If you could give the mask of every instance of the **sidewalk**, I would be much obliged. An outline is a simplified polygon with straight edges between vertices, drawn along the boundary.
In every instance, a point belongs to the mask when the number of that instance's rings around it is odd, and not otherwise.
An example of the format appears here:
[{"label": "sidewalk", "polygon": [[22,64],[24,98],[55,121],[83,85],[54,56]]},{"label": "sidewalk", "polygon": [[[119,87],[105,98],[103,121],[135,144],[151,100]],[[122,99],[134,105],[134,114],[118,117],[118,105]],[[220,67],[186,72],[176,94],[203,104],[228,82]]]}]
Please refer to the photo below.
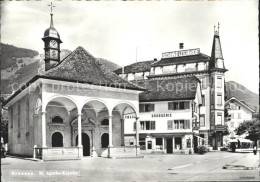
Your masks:
[{"label": "sidewalk", "polygon": [[224,167],[223,165],[223,169],[227,169],[244,170],[252,170],[259,169],[260,165],[260,154],[258,151],[257,155],[255,155],[252,153],[251,153],[244,157],[240,160],[234,161],[229,164],[226,164]]}]

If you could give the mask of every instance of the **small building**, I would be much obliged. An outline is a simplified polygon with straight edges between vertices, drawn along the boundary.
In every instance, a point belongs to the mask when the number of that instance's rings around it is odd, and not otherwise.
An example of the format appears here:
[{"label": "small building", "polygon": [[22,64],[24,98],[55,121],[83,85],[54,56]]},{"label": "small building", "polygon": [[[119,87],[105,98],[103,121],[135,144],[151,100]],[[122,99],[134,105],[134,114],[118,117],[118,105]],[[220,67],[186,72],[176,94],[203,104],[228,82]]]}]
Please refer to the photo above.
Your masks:
[{"label": "small building", "polygon": [[232,142],[235,142],[239,148],[248,148],[250,145],[251,141],[247,139],[245,139],[246,135],[247,134],[240,135],[236,135],[235,130],[242,122],[247,120],[251,120],[253,119],[253,115],[255,111],[251,108],[243,101],[241,101],[234,97],[232,97],[226,101],[225,104],[226,109],[227,107],[228,115],[229,120],[226,120],[226,124],[229,130],[230,134],[224,136],[224,144],[227,145]]},{"label": "small building", "polygon": [[[155,153],[184,153],[188,154],[194,152],[194,141],[198,139],[194,130],[199,124],[199,107],[201,106],[202,102],[201,88],[199,79],[194,76],[193,77],[157,80],[147,80],[138,83],[148,90],[139,94],[139,118],[140,122],[139,139],[140,148],[142,152]],[[126,118],[125,141],[134,141],[136,129],[136,121],[132,118]]]},{"label": "small building", "polygon": [[[135,141],[136,145],[129,146],[125,146],[124,137],[124,117],[130,113],[135,118],[136,122],[139,114],[139,95],[144,89],[119,77],[115,73],[107,71],[105,67],[100,65],[97,59],[81,47],[77,48],[63,60],[60,60],[60,45],[62,42],[58,31],[54,28],[53,21],[53,14],[51,14],[51,20],[50,27],[45,30],[43,39],[45,54],[45,70],[34,77],[12,95],[8,100],[4,102],[4,106],[8,108],[9,118],[8,129],[9,133],[8,154],[35,157],[45,160],[74,159],[79,159],[85,156],[102,156],[106,157],[129,156],[138,156],[140,153],[139,142]],[[134,140],[138,140],[137,136]]]}]

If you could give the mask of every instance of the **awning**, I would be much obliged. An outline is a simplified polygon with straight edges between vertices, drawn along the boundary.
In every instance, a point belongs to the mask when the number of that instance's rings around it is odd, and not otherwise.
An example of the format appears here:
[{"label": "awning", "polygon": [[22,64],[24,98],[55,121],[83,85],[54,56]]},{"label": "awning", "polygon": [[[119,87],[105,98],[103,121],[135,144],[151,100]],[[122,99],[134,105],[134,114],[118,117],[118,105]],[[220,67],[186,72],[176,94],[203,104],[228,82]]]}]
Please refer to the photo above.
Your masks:
[{"label": "awning", "polygon": [[246,143],[252,143],[252,141],[248,139],[237,139],[241,142]]},{"label": "awning", "polygon": [[238,140],[236,139],[229,139],[228,142],[238,142]]}]

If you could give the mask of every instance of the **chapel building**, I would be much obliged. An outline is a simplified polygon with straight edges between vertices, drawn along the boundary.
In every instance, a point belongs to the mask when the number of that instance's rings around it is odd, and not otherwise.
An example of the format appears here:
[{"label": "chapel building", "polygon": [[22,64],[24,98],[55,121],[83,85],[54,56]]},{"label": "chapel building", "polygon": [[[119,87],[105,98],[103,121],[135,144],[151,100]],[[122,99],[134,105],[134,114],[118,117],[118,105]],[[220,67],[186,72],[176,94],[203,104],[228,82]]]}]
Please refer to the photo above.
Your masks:
[{"label": "chapel building", "polygon": [[[75,159],[79,159],[85,156],[102,156],[106,157],[139,156],[140,152],[139,141],[135,141],[133,145],[126,146],[124,142],[125,126],[125,116],[131,114],[137,123],[139,122],[139,93],[143,92],[145,89],[121,78],[113,72],[109,72],[99,61],[82,47],[78,47],[70,54],[62,60],[60,60],[60,46],[62,42],[59,33],[54,27],[52,12],[50,27],[45,31],[42,39],[44,43],[45,59],[45,71],[36,75],[4,102],[4,106],[8,108],[9,118],[8,129],[9,133],[8,152],[12,155],[28,156],[46,160]],[[138,127],[135,133],[138,134]],[[135,140],[139,138],[135,136]]]}]

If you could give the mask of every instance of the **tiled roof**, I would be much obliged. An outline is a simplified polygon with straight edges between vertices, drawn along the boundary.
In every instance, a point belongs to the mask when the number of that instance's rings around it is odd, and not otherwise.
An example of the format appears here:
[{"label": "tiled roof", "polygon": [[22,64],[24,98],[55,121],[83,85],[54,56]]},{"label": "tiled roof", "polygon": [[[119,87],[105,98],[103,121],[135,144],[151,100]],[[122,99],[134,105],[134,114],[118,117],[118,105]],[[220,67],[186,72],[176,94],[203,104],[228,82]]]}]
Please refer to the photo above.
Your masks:
[{"label": "tiled roof", "polygon": [[203,61],[209,61],[210,59],[210,57],[202,53],[201,53],[197,55],[187,56],[179,57],[167,58],[163,58],[159,61],[153,64],[152,66],[162,66],[175,64],[186,63],[193,63]]},{"label": "tiled roof", "polygon": [[[158,60],[153,60],[151,61],[147,61],[137,62],[130,65],[124,67],[124,72],[125,74],[132,73],[143,72],[150,71],[151,65],[153,63]],[[122,74],[122,68],[118,69],[114,71],[116,74]]]},{"label": "tiled roof", "polygon": [[179,100],[184,100],[186,99],[191,100],[195,99],[196,95],[197,87],[197,83],[200,81],[194,76],[190,77],[187,77],[171,79],[159,80],[146,80],[137,82],[138,85],[143,87],[147,89],[147,91],[145,91],[139,94],[139,101],[141,102],[156,101]]},{"label": "tiled roof", "polygon": [[43,77],[47,78],[64,80],[92,84],[97,85],[110,86],[114,87],[115,85],[130,89],[144,90],[140,87],[121,78],[119,76],[112,72],[107,71],[106,67],[102,65],[89,53],[82,47],[78,47],[77,49],[70,54],[57,65],[53,68],[43,73],[41,76],[45,76]]}]

